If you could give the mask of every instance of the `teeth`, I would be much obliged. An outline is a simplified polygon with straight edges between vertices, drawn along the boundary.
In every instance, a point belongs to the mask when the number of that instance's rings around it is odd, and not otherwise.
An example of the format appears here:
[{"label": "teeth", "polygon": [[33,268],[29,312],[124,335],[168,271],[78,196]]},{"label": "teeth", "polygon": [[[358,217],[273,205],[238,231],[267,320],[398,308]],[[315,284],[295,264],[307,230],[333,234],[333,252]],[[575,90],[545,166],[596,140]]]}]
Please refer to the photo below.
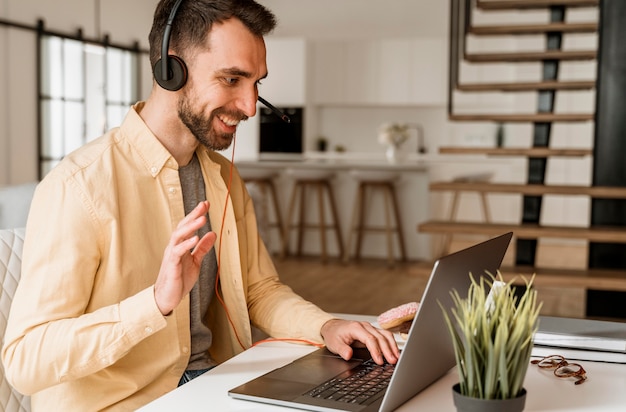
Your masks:
[{"label": "teeth", "polygon": [[228,119],[223,117],[219,117],[222,122],[229,126],[234,126],[238,125],[239,121],[238,119]]}]

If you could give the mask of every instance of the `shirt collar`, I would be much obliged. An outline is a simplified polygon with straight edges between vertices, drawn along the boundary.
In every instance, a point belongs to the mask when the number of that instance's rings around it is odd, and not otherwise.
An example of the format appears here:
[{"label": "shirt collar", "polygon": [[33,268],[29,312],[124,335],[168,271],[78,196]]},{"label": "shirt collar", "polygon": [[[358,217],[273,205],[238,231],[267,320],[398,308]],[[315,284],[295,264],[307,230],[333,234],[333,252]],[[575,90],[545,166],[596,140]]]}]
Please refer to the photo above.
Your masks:
[{"label": "shirt collar", "polygon": [[120,127],[122,134],[137,151],[149,173],[154,177],[158,175],[164,167],[178,169],[178,164],[172,156],[151,131],[140,116],[139,113],[144,106],[146,102],[139,102],[131,107]]}]

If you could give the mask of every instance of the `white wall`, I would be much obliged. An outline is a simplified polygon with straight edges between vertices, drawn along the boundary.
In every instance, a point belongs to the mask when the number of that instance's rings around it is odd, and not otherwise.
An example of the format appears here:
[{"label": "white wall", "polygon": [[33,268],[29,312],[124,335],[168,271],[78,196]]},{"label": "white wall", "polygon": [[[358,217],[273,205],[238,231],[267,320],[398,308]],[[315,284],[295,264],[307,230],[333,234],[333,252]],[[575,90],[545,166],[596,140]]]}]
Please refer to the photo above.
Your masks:
[{"label": "white wall", "polygon": [[[302,0],[259,0],[277,13],[279,27],[268,39],[270,75],[262,95],[267,99],[301,99],[306,107],[305,129],[307,150],[313,150],[315,137],[325,134],[330,140],[330,147],[341,145],[351,152],[379,153],[385,149],[376,142],[376,130],[380,124],[389,121],[416,122],[424,126],[428,150],[434,154],[440,145],[492,145],[496,126],[489,123],[452,123],[447,120],[446,103],[448,0],[398,0],[393,2],[374,0],[321,0],[314,2]],[[37,161],[35,36],[32,32],[0,26],[0,141],[0,186],[30,181],[36,179]],[[87,38],[98,38],[108,33],[112,42],[126,45],[138,41],[144,50],[148,47],[147,38],[157,0],[0,0],[0,18],[34,26],[39,18],[44,18],[48,29],[73,34],[80,26]],[[537,95],[484,94],[472,97],[455,95],[460,109],[534,110]],[[551,161],[547,181],[555,183],[585,184],[590,182],[590,161]],[[516,69],[463,67],[463,78],[470,80],[502,80],[537,76],[537,68],[527,65]],[[580,224],[588,217],[588,204],[556,198],[543,214],[562,223]],[[593,136],[593,125],[555,125],[553,143],[564,146],[590,147]],[[562,93],[557,99],[557,106],[564,111],[588,111],[593,109],[593,94]],[[258,124],[252,119],[238,134],[238,154],[244,158],[254,158],[258,144],[255,140]],[[512,145],[529,145],[533,130],[527,125],[507,125],[507,142]],[[560,73],[567,78],[593,78],[596,66],[564,64]],[[352,97],[337,101],[318,99],[318,89],[329,90],[329,86],[351,90]],[[356,59],[331,59],[320,64],[320,60],[334,43],[338,50],[348,50]],[[475,38],[469,46],[481,51],[501,44],[500,40]],[[580,36],[569,36],[565,43],[577,49],[593,45],[593,41]],[[502,174],[521,182],[525,181],[525,169],[516,161],[509,172]],[[143,68],[143,97],[147,97],[151,84],[151,75],[147,55]],[[540,39],[509,41],[509,50],[542,44]],[[445,177],[460,171],[452,162],[447,168],[440,167],[435,175]],[[416,81],[409,84],[406,95],[397,79],[407,75]],[[476,21],[487,23],[500,20],[499,15],[477,16]],[[360,64],[356,49],[369,53]],[[582,14],[571,19],[586,21],[590,16]],[[525,14],[529,21],[536,21],[536,14]],[[367,99],[354,98],[360,90]],[[462,171],[471,172],[472,167],[463,166]],[[273,91],[278,82],[284,88]],[[400,94],[407,101],[394,100]],[[320,67],[327,71],[319,77]]]},{"label": "white wall", "polygon": [[[36,180],[38,159],[37,146],[37,103],[36,32],[27,30],[0,26],[0,53],[3,57],[0,61],[0,100],[0,185],[17,184]],[[152,16],[157,0],[135,0],[131,1],[115,0],[0,0],[0,19],[35,27],[39,18],[44,20],[46,29],[60,33],[75,34],[80,27],[85,38],[92,39],[101,38],[105,34],[109,34],[112,43],[132,46],[135,41],[139,41],[141,49],[148,49],[147,37],[152,21]],[[146,97],[152,82],[147,54],[142,69],[142,97]]]}]

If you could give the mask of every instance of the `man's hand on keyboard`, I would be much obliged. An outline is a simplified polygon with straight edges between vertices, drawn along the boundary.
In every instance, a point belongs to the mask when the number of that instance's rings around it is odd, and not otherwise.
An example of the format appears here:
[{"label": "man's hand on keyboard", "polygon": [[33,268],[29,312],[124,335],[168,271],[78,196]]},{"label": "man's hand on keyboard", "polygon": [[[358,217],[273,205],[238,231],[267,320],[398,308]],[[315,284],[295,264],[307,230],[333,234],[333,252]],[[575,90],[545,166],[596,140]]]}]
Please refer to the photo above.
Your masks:
[{"label": "man's hand on keyboard", "polygon": [[388,331],[376,328],[367,322],[350,321],[339,319],[332,319],[324,324],[320,331],[327,347],[330,351],[339,355],[345,360],[349,360],[353,354],[352,346],[362,345],[366,347],[370,353],[374,361],[379,364],[383,364],[385,360],[389,363],[394,364],[397,362],[399,355],[399,349],[392,333]]}]

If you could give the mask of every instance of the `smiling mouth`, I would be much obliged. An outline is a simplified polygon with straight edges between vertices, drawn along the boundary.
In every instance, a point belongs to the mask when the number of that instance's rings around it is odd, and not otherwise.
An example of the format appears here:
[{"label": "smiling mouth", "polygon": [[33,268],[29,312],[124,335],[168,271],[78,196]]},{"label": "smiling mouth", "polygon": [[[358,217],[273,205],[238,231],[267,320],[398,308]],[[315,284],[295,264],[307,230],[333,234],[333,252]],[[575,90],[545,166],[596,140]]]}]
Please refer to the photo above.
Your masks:
[{"label": "smiling mouth", "polygon": [[238,118],[226,117],[228,116],[222,115],[217,115],[218,119],[227,126],[232,127],[236,127],[242,119]]}]

